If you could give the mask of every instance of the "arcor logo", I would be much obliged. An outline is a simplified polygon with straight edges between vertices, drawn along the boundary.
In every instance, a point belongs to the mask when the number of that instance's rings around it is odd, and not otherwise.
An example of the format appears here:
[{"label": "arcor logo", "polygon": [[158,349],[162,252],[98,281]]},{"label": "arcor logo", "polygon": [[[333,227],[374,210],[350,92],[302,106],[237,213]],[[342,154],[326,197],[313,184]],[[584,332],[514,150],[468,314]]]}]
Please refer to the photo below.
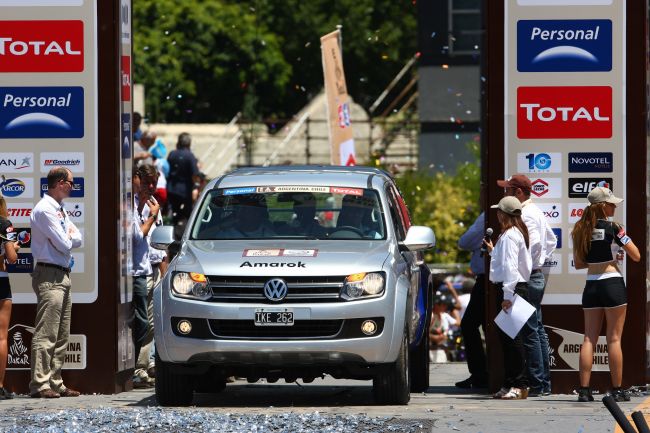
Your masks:
[{"label": "arcor logo", "polygon": [[83,21],[77,20],[69,20],[53,21],[40,20],[36,21],[0,21],[0,72],[82,72],[84,68],[84,52]]},{"label": "arcor logo", "polygon": [[517,92],[517,138],[524,139],[589,138],[612,138],[612,88],[607,86],[561,87],[518,87]]}]

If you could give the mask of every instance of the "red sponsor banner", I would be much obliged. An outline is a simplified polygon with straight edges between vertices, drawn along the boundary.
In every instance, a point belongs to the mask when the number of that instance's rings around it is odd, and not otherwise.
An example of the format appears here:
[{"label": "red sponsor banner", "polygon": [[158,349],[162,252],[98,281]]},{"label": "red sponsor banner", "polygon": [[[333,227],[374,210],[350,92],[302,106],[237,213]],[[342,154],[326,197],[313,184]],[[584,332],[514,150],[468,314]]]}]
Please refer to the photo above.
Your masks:
[{"label": "red sponsor banner", "polygon": [[122,101],[127,102],[131,100],[131,69],[130,56],[122,56],[121,61],[121,77]]},{"label": "red sponsor banner", "polygon": [[608,86],[558,86],[556,87],[518,87],[517,92],[517,136],[521,139],[591,138],[612,138],[612,88]]},{"label": "red sponsor banner", "polygon": [[0,72],[82,72],[84,68],[84,26],[82,20],[61,20],[59,21],[0,21]]},{"label": "red sponsor banner", "polygon": [[338,187],[331,187],[330,190],[331,193],[336,194],[350,195],[361,196],[363,195],[363,190],[361,189],[356,188]]}]

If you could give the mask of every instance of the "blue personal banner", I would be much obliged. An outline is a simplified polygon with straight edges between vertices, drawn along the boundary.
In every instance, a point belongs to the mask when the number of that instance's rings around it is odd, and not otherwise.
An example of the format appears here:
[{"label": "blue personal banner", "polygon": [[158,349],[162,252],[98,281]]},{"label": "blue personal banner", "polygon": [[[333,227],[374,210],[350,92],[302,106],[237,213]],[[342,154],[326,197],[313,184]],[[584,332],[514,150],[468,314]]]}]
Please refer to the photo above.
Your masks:
[{"label": "blue personal banner", "polygon": [[84,138],[84,91],[82,87],[0,87],[0,138],[26,139],[31,138]]},{"label": "blue personal banner", "polygon": [[521,20],[517,22],[517,71],[522,72],[567,72],[612,71],[612,21],[600,19],[598,20]]},{"label": "blue personal banner", "polygon": [[[85,196],[84,185],[84,177],[73,177],[73,184],[70,193],[70,198],[82,198]],[[42,197],[48,190],[48,183],[46,177],[42,177],[40,180],[40,196]]]}]

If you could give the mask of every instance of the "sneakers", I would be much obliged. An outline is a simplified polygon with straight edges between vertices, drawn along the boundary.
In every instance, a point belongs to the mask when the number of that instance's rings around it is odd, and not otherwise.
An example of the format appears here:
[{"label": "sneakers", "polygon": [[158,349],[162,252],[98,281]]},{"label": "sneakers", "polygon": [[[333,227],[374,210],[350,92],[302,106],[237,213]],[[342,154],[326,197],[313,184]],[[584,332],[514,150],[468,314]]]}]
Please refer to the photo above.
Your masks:
[{"label": "sneakers", "polygon": [[5,388],[4,387],[0,387],[0,399],[12,399],[15,397],[15,393],[9,391]]},{"label": "sneakers", "polygon": [[630,401],[630,397],[626,390],[625,390],[621,388],[613,388],[611,395],[615,400],[615,401],[619,402]]},{"label": "sneakers", "polygon": [[506,400],[526,399],[528,396],[528,388],[521,388],[511,387],[508,392],[501,397],[501,399]]},{"label": "sneakers", "polygon": [[580,387],[578,390],[578,401],[581,402],[587,402],[594,401],[594,396],[593,398],[591,388],[587,387]]},{"label": "sneakers", "polygon": [[528,396],[531,397],[540,397],[547,396],[551,395],[551,392],[546,390],[542,390],[530,388],[529,391]]},{"label": "sneakers", "polygon": [[504,395],[508,393],[510,389],[503,387],[493,395],[494,400],[495,399],[502,399]]},{"label": "sneakers", "polygon": [[145,369],[137,369],[134,374],[133,379],[132,377],[133,383],[133,388],[151,388],[155,386],[155,379],[149,376]]}]

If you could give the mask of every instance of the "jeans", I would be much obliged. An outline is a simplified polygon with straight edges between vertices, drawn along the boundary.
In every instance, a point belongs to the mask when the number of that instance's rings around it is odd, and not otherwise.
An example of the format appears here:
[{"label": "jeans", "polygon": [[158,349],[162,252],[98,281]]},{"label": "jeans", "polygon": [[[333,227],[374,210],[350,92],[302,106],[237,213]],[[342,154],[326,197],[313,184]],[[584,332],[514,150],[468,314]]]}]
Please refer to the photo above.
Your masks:
[{"label": "jeans", "polygon": [[551,387],[550,376],[549,347],[548,338],[542,322],[542,316],[541,305],[546,284],[544,275],[541,271],[531,274],[528,284],[529,302],[537,310],[530,318],[523,328],[524,336],[524,345],[526,352],[527,366],[530,384],[532,389],[538,391],[551,392]]},{"label": "jeans", "polygon": [[147,336],[149,332],[149,324],[147,306],[147,297],[148,293],[147,288],[147,276],[133,276],[133,293],[132,304],[134,316],[133,319],[133,329],[132,333],[135,353],[136,364],[142,347],[146,342]]},{"label": "jeans", "polygon": [[464,341],[467,361],[469,371],[472,378],[477,384],[487,383],[487,378],[486,357],[480,332],[479,327],[486,329],[485,322],[485,274],[480,274],[476,276],[476,281],[471,293],[469,303],[461,321],[461,329]]}]

